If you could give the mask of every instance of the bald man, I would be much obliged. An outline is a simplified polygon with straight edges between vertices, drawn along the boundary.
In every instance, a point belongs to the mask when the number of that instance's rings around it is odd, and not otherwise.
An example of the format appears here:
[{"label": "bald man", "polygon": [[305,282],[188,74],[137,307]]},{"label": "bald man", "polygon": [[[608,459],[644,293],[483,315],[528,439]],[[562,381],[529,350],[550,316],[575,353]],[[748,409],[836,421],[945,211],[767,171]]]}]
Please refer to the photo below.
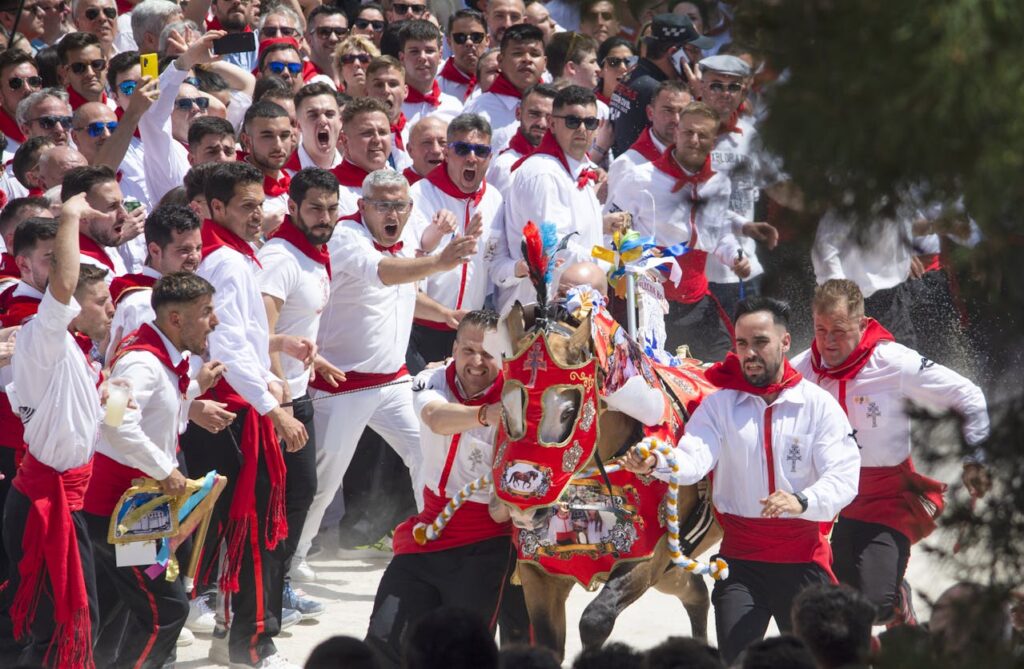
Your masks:
[{"label": "bald man", "polygon": [[582,261],[570,264],[562,274],[559,279],[557,294],[557,299],[564,299],[569,290],[579,285],[589,285],[607,298],[608,288],[607,278],[603,270],[596,263]]},{"label": "bald man", "polygon": [[38,175],[44,191],[61,185],[65,173],[73,168],[89,165],[87,158],[79,151],[64,145],[58,145],[44,150],[39,159]]},{"label": "bald man", "polygon": [[447,142],[446,138],[448,122],[437,116],[432,115],[421,118],[412,128],[406,148],[413,162],[411,166],[405,169],[404,173],[410,185],[427,176],[429,172],[444,161]]}]

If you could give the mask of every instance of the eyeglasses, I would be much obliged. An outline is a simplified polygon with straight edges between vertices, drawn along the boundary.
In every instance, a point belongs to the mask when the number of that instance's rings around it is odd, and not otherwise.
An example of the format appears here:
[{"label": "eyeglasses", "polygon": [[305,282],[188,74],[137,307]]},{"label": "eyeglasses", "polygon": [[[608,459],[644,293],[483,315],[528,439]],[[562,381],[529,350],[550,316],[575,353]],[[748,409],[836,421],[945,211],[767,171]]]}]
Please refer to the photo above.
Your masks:
[{"label": "eyeglasses", "polygon": [[118,86],[119,91],[124,95],[129,97],[134,94],[135,90],[138,88],[139,82],[132,80],[126,80],[119,83]]},{"label": "eyeglasses", "polygon": [[70,69],[74,74],[79,75],[84,74],[86,70],[91,68],[95,72],[100,72],[106,69],[107,63],[106,59],[96,59],[86,62],[75,62],[70,64]]},{"label": "eyeglasses", "polygon": [[111,134],[118,128],[118,121],[111,121],[109,122],[94,122],[89,124],[83,128],[78,128],[79,131],[86,130],[90,137],[95,138],[102,136],[105,130]]},{"label": "eyeglasses", "polygon": [[86,10],[84,13],[85,18],[90,21],[94,21],[99,17],[101,12],[108,20],[115,20],[118,15],[116,8],[110,7],[98,8],[94,7]]},{"label": "eyeglasses", "polygon": [[297,75],[301,72],[303,67],[301,63],[287,63],[279,61],[271,61],[265,65],[273,74],[278,75],[283,74],[286,68],[291,75]]},{"label": "eyeglasses", "polygon": [[612,57],[610,56],[605,58],[604,64],[612,68],[626,67],[631,66],[636,62],[636,57],[632,56],[628,57]]},{"label": "eyeglasses", "polygon": [[333,35],[339,38],[346,36],[349,32],[349,28],[345,27],[334,27],[327,26],[323,27],[319,27],[314,30],[315,33],[318,38],[324,40],[328,39]]},{"label": "eyeglasses", "polygon": [[59,122],[64,130],[70,129],[72,125],[72,116],[61,116],[50,115],[46,116],[43,116],[26,121],[30,124],[36,121],[43,130],[53,130]]},{"label": "eyeglasses", "polygon": [[385,215],[391,213],[402,214],[411,209],[413,203],[408,200],[389,201],[377,200],[365,200],[363,201],[370,205],[379,213]]},{"label": "eyeglasses", "polygon": [[709,88],[712,92],[721,93],[727,91],[732,94],[739,93],[743,88],[742,84],[733,82],[727,85],[717,82],[709,83]]},{"label": "eyeglasses", "polygon": [[478,157],[482,159],[488,158],[492,152],[492,148],[488,145],[476,144],[460,141],[448,143],[448,147],[453,150],[456,155],[460,157],[467,157],[471,152]]},{"label": "eyeglasses", "polygon": [[294,37],[298,34],[298,30],[294,28],[285,26],[264,26],[261,30],[261,35],[265,37]]},{"label": "eyeglasses", "polygon": [[43,81],[40,76],[30,76],[25,78],[19,77],[13,77],[7,81],[11,90],[20,90],[24,84],[31,88],[37,89],[42,87]]},{"label": "eyeglasses", "polygon": [[350,65],[358,61],[360,63],[364,65],[368,64],[372,58],[367,54],[361,53],[359,54],[346,54],[340,57],[340,62],[346,65]]},{"label": "eyeglasses", "polygon": [[23,6],[23,12],[26,13],[35,13],[33,14],[44,13],[46,10],[38,4],[27,4]]},{"label": "eyeglasses", "polygon": [[566,127],[572,130],[578,129],[581,124],[585,126],[586,130],[591,131],[596,130],[601,120],[596,117],[581,117],[574,115],[552,115],[553,118],[563,119]]},{"label": "eyeglasses", "polygon": [[614,15],[612,12],[598,11],[593,11],[588,14],[588,18],[592,20],[601,20],[607,22],[614,20]]},{"label": "eyeglasses", "polygon": [[361,30],[365,30],[372,27],[373,32],[382,32],[385,26],[385,22],[378,20],[371,20],[360,18],[356,18],[353,23],[355,27]]},{"label": "eyeglasses", "polygon": [[204,97],[199,97],[195,98],[180,98],[174,101],[176,109],[184,111],[190,111],[195,106],[200,110],[204,110],[208,109],[210,102],[208,98]]},{"label": "eyeglasses", "polygon": [[66,0],[62,0],[52,6],[45,6],[39,5],[44,12],[51,11],[58,13],[62,13],[68,10],[68,3]]},{"label": "eyeglasses", "polygon": [[426,10],[426,5],[416,5],[405,3],[396,3],[398,2],[392,4],[392,10],[395,15],[403,15],[409,13],[419,16],[423,14]]},{"label": "eyeglasses", "polygon": [[468,40],[474,44],[481,44],[487,36],[484,32],[475,32],[477,31],[469,33],[452,33],[451,37],[455,44],[460,45],[464,45]]}]

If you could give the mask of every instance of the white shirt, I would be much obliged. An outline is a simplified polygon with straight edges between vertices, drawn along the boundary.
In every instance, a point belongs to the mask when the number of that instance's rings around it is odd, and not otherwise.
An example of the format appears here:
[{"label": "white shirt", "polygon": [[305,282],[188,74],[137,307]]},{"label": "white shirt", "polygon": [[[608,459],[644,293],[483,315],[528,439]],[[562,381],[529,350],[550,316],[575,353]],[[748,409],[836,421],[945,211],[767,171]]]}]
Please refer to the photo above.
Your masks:
[{"label": "white shirt", "polygon": [[[284,301],[279,311],[275,334],[287,334],[316,339],[322,311],[328,303],[330,283],[325,266],[309,257],[294,247],[291,243],[279,238],[272,238],[259,251],[257,256],[263,268],[257,275],[261,293]],[[301,397],[306,393],[311,371],[304,367],[302,362],[282,353],[279,359],[293,398]]]},{"label": "white shirt", "polygon": [[123,275],[127,273],[127,269],[124,261],[118,251],[117,247],[109,247],[101,246],[104,252],[111,262],[114,268],[113,270],[101,261],[80,252],[80,263],[92,265],[100,268],[106,271],[105,282],[109,286],[115,277]]},{"label": "white shirt", "polygon": [[[512,167],[523,155],[514,149],[508,147],[503,149],[492,159],[486,175],[487,182],[507,199],[512,185],[513,177]],[[520,131],[517,125],[516,132]]]},{"label": "white shirt", "polygon": [[484,193],[478,205],[474,206],[471,199],[459,200],[445,193],[425,178],[413,185],[410,190],[410,197],[414,202],[419,215],[414,232],[416,241],[421,238],[435,213],[443,209],[455,214],[457,222],[457,232],[443,236],[434,252],[439,253],[455,236],[464,234],[469,222],[479,212],[483,220],[483,230],[477,244],[477,251],[470,261],[455,268],[434,274],[420,282],[420,290],[444,306],[453,309],[475,310],[484,307],[484,301],[492,286],[489,276],[489,265],[496,247],[494,240],[497,234],[491,228],[504,225],[502,196],[484,181]]},{"label": "white shirt", "polygon": [[268,389],[268,382],[279,380],[270,372],[268,321],[256,275],[259,268],[254,261],[231,248],[223,247],[204,257],[195,273],[215,286],[214,307],[219,323],[209,337],[208,354],[210,360],[220,360],[226,367],[225,377],[232,388],[263,416],[279,405]]},{"label": "white shirt", "polygon": [[[122,339],[132,333],[142,325],[155,319],[155,313],[151,306],[152,288],[143,288],[130,291],[124,294],[115,307],[115,311],[111,324],[111,337],[105,360],[110,361]],[[159,280],[162,274],[151,267],[145,265],[139,273]]]},{"label": "white shirt", "polygon": [[[442,91],[439,98],[440,104],[436,107],[427,102],[414,103],[402,102],[402,110],[406,117],[406,129],[410,129],[421,119],[428,116],[435,116],[448,123],[463,111],[463,104],[461,100]],[[409,138],[406,133],[405,140]]]},{"label": "white shirt", "polygon": [[[442,65],[442,71],[439,71],[437,78],[441,92],[453,97],[460,102],[465,100],[469,85],[465,83],[461,83],[448,79],[443,76],[443,69],[444,65]],[[475,77],[475,74],[470,74],[462,73],[469,77]]]},{"label": "white shirt", "polygon": [[[344,371],[354,370],[359,372],[388,374],[397,372],[405,363],[405,356],[410,336],[416,299],[415,282],[385,286],[378,275],[378,265],[387,255],[375,249],[370,232],[358,222],[346,220],[339,223],[328,245],[330,251],[333,275],[328,303],[322,315],[317,341],[320,353],[331,363]],[[404,246],[396,257],[413,257],[416,244],[412,234],[413,223],[410,219],[403,231],[402,239]]]},{"label": "white shirt", "polygon": [[[895,342],[879,342],[865,365],[852,380],[845,382],[845,401],[848,418],[856,432],[856,439],[861,449],[862,467],[896,466],[911,456],[911,419],[907,414],[907,401],[932,409],[954,411],[964,418],[963,433],[968,445],[977,446],[989,436],[989,421],[986,400],[980,388],[964,377],[944,366],[934,363],[915,351]],[[840,396],[840,382],[814,373],[809,349],[793,359],[793,366],[808,379],[816,383],[838,400]]]},{"label": "white shirt", "polygon": [[[489,472],[493,463],[496,426],[486,427],[482,426],[454,435],[443,435],[435,433],[424,426],[420,431],[420,442],[423,458],[421,472],[424,483],[435,494],[449,499],[455,497],[461,488]],[[461,404],[448,387],[445,376],[446,366],[423,370],[413,381],[413,404],[416,415],[420,417],[424,408],[435,402]],[[488,504],[491,496],[490,489],[481,489],[469,496],[466,501]],[[448,457],[449,450],[453,445],[457,449],[453,459],[444,490],[439,489]]]},{"label": "white shirt", "polygon": [[60,473],[86,464],[93,455],[99,422],[102,412],[97,391],[98,369],[88,361],[68,330],[68,325],[82,310],[73,297],[68,305],[60,303],[47,289],[35,317],[28,320],[18,333],[17,352],[13,359],[13,382],[6,387],[11,405],[21,416],[25,428],[24,437],[30,453],[38,460]]},{"label": "white shirt", "polygon": [[119,184],[125,198],[133,198],[138,200],[148,209],[152,209],[156,203],[151,201],[146,183],[145,170],[145,151],[142,141],[137,137],[133,136],[119,169],[121,176]]},{"label": "white shirt", "polygon": [[492,129],[492,148],[496,151],[504,148],[494,139],[501,136],[499,130],[508,126],[518,126],[519,122],[514,115],[521,102],[521,98],[489,92],[485,92],[467,102],[463,112],[479,114],[488,120]]},{"label": "white shirt", "polygon": [[[121,464],[138,469],[156,480],[166,479],[177,466],[178,436],[188,421],[176,373],[161,362],[153,354],[143,351],[129,351],[118,358],[111,371],[111,378],[127,379],[132,384],[131,396],[138,408],[126,410],[121,426],[115,428],[102,423],[96,450]],[[182,353],[177,350],[155,324],[150,324],[159,336],[173,365],[177,365],[183,358]]]},{"label": "white shirt", "polygon": [[[792,493],[801,492],[807,497],[808,509],[796,517],[811,521],[831,521],[856,495],[859,483],[860,455],[849,423],[837,401],[805,378],[795,386],[782,391],[771,406],[771,449],[775,489]],[[749,518],[759,517],[764,506],[759,502],[770,495],[765,424],[768,406],[760,396],[734,390],[722,389],[707,397],[693,414],[675,451],[679,466],[682,486],[694,484],[714,471],[713,502],[718,511]],[[667,469],[655,472],[659,478],[668,479]]]},{"label": "white shirt", "polygon": [[[650,163],[650,161],[634,149],[631,148],[614,159],[609,166],[607,180],[608,185],[606,202],[614,202],[615,194],[627,173],[633,168]],[[661,142],[652,131],[650,135],[652,141],[659,153],[664,153],[668,145]]]},{"label": "white shirt", "polygon": [[[302,143],[300,142],[297,150],[300,166],[301,168],[316,167],[320,167],[314,161]],[[334,155],[330,168],[334,168],[341,164],[342,160],[342,155],[340,151],[335,149]],[[289,171],[293,177],[295,173]]]},{"label": "white shirt", "polygon": [[175,187],[183,184],[184,178],[190,167],[186,148],[171,135],[171,115],[178,90],[188,75],[188,71],[180,71],[173,62],[160,74],[159,83],[160,94],[158,98],[139,120],[138,128],[145,148],[143,164],[147,188],[151,202],[159,202],[165,193]]},{"label": "white shirt", "polygon": [[816,279],[819,285],[830,279],[849,279],[856,283],[866,299],[879,290],[892,288],[907,280],[913,251],[912,245],[911,218],[901,216],[899,220],[887,219],[876,222],[863,241],[859,240],[854,226],[838,217],[834,212],[828,211],[819,222],[811,256]]}]

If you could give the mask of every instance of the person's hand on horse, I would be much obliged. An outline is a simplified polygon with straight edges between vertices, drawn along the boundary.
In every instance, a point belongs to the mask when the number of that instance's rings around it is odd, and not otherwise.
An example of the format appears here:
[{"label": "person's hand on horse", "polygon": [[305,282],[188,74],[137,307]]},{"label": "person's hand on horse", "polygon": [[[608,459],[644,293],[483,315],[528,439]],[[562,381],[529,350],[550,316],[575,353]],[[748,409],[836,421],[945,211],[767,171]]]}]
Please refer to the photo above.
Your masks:
[{"label": "person's hand on horse", "polygon": [[652,473],[657,464],[657,457],[653,454],[648,455],[646,458],[642,457],[636,449],[630,449],[626,455],[622,460],[622,465],[626,470],[636,474],[648,475]]}]

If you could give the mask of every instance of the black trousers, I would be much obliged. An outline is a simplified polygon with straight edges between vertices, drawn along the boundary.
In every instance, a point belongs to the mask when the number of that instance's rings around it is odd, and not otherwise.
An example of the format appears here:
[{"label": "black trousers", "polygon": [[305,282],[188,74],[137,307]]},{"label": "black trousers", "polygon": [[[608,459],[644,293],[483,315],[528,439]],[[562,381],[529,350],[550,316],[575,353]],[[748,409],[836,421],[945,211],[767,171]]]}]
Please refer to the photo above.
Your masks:
[{"label": "black trousers", "polygon": [[456,331],[438,330],[413,323],[408,354],[408,366],[412,374],[416,374],[432,362],[438,362],[452,356],[453,346],[455,339]]},{"label": "black trousers", "polygon": [[747,646],[763,638],[772,617],[783,634],[792,628],[790,614],[793,600],[805,588],[811,585],[832,582],[827,573],[818,565],[811,563],[786,564],[732,559],[728,559],[730,575],[726,580],[716,581],[712,595],[719,648],[726,664],[730,665]]},{"label": "black trousers", "polygon": [[669,301],[669,313],[665,316],[666,340],[665,350],[674,355],[677,347],[684,344],[690,347],[690,356],[705,362],[716,362],[722,360],[733,347],[733,338],[730,330],[731,322],[727,323],[728,317],[721,309],[713,295],[708,294],[692,305]]},{"label": "black trousers", "polygon": [[892,333],[896,341],[912,349],[917,349],[917,335],[911,315],[913,296],[909,281],[905,281],[891,288],[877,291],[865,299],[865,315],[876,319],[888,330]]},{"label": "black trousers", "polygon": [[[255,541],[246,542],[239,577],[239,591],[227,597],[226,610],[233,612],[230,620],[229,649],[231,662],[254,663],[277,652],[272,639],[280,630],[280,625],[284,579],[283,563],[279,554],[284,552],[282,541],[274,552],[264,547],[267,502],[270,492],[270,482],[264,458],[260,456],[255,485],[255,494],[258,524]],[[194,478],[213,470],[228,477],[228,484],[215,505],[199,569],[199,583],[204,584],[218,577],[219,546],[226,538],[229,511],[241,465],[241,453],[239,446],[247,409],[240,412],[229,428],[215,435],[192,423],[180,439],[189,471]]]},{"label": "black trousers", "polygon": [[510,540],[506,537],[498,537],[468,545],[437,552],[395,555],[379,583],[365,641],[378,651],[384,667],[399,667],[404,640],[415,623],[439,607],[452,606],[475,611],[494,631],[503,586],[510,574]]},{"label": "black trousers", "polygon": [[[2,518],[4,505],[13,480],[17,472],[15,461],[16,451],[10,448],[0,447],[0,474],[4,475],[0,483],[0,518]],[[0,579],[6,578],[9,570],[9,562],[7,553],[2,541],[0,541]],[[7,598],[0,598],[0,607],[6,610],[5,604],[9,605]]]},{"label": "black trousers", "polygon": [[[18,566],[23,556],[22,541],[31,503],[28,497],[12,486],[8,494],[4,511],[3,527],[4,541],[11,565],[9,587],[12,593],[16,591],[20,580]],[[44,574],[42,592],[38,598],[28,644],[22,652],[19,662],[26,665],[51,666],[43,662],[55,633],[54,604],[49,579]],[[93,636],[95,640],[99,612],[92,545],[83,511],[78,511],[71,514],[76,537],[89,604]]]},{"label": "black trousers", "polygon": [[313,423],[313,405],[307,393],[296,400],[293,406],[294,417],[304,424],[307,431],[308,439],[305,446],[298,451],[292,452],[284,451],[284,461],[287,468],[286,481],[286,511],[289,530],[287,537],[275,552],[280,554],[283,570],[286,575],[297,546],[302,529],[317,487],[316,454],[316,442]]},{"label": "black trousers", "polygon": [[736,308],[740,300],[760,295],[761,280],[763,275],[740,282],[732,283],[720,283],[708,282],[709,289],[718,301],[727,316],[734,321]]},{"label": "black trousers", "polygon": [[891,620],[899,603],[898,589],[904,578],[910,555],[910,541],[905,535],[884,525],[845,518],[840,516],[833,530],[831,539],[834,573],[841,583],[847,584],[863,593],[876,607],[876,624],[885,624]]},{"label": "black trousers", "polygon": [[140,667],[147,669],[158,669],[174,658],[176,641],[189,613],[188,598],[181,580],[167,581],[162,574],[153,580],[149,578],[142,567],[117,567],[114,547],[107,540],[110,518],[84,513],[93,547],[100,604],[99,639],[97,647],[115,651],[111,654],[97,650],[97,665],[129,669]]}]

